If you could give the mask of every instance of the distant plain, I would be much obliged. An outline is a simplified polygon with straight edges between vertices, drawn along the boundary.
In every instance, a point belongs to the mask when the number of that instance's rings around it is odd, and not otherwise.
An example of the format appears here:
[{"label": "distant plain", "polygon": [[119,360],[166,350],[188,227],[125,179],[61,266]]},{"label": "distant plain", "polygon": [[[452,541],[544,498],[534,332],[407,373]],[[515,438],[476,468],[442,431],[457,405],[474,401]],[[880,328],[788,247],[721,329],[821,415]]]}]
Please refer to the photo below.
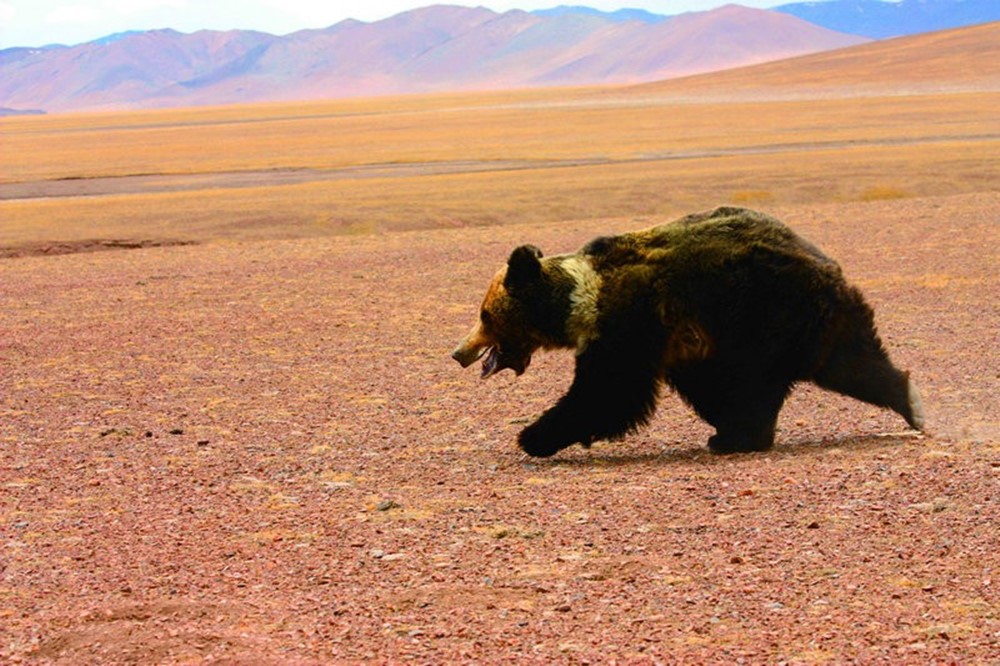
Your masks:
[{"label": "distant plain", "polygon": [[724,72],[631,87],[497,92],[11,118],[0,120],[4,150],[0,186],[0,249],[47,241],[129,240],[190,241],[311,237],[428,228],[670,214],[721,203],[752,204],[819,203],[956,194],[994,189],[1000,180],[1000,39],[1000,23],[886,41]]},{"label": "distant plain", "polygon": [[3,119],[4,169],[0,190],[0,248],[35,242],[104,239],[206,240],[288,238],[456,226],[667,214],[721,203],[758,204],[842,202],[882,197],[909,197],[977,192],[1000,181],[1000,131],[994,111],[1000,104],[1000,92],[786,101],[678,103],[622,89],[597,95],[588,90],[482,94],[282,105]]}]

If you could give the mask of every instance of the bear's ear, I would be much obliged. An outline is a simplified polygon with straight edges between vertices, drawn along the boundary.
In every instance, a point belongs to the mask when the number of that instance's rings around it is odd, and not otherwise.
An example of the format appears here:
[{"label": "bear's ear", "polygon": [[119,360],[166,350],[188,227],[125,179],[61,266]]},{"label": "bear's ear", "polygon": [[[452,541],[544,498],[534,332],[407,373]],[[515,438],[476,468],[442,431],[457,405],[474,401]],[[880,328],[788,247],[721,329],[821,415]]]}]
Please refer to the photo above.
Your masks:
[{"label": "bear's ear", "polygon": [[542,250],[532,245],[522,245],[512,252],[508,261],[508,267],[506,276],[504,280],[504,286],[509,290],[515,290],[536,281],[541,276],[541,264]]}]

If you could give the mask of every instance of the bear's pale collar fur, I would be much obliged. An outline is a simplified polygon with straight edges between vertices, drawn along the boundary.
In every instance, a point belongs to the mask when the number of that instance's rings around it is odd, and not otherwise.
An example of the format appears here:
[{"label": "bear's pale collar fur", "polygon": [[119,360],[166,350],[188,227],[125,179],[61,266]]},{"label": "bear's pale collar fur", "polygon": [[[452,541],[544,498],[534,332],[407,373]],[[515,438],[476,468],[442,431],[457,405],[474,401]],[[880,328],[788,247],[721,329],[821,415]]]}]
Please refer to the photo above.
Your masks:
[{"label": "bear's pale collar fur", "polygon": [[582,352],[597,336],[598,298],[602,282],[601,278],[594,269],[588,257],[574,254],[551,258],[573,281],[574,287],[570,295],[570,311],[566,324],[566,334],[578,353]]}]

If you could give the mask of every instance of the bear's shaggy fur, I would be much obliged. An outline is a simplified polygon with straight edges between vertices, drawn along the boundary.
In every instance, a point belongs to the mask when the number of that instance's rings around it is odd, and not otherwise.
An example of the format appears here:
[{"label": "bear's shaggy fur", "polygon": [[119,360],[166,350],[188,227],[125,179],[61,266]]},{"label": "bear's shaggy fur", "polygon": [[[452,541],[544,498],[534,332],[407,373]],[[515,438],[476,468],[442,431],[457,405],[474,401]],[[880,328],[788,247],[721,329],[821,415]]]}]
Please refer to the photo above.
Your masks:
[{"label": "bear's shaggy fur", "polygon": [[646,424],[654,412],[661,384],[670,386],[716,431],[708,446],[719,453],[764,450],[773,445],[777,415],[792,386],[802,380],[898,412],[912,428],[923,429],[923,416],[916,387],[891,362],[875,330],[873,312],[857,289],[847,284],[838,265],[775,218],[742,208],[719,208],[645,230],[593,240],[576,253],[544,258],[540,250],[528,244],[515,249],[488,288],[477,323],[452,355],[464,368],[483,357],[483,378],[507,368],[523,374],[537,348],[575,348],[576,376],[565,396],[520,433],[519,445],[532,456],[549,456],[569,445],[619,437]]}]

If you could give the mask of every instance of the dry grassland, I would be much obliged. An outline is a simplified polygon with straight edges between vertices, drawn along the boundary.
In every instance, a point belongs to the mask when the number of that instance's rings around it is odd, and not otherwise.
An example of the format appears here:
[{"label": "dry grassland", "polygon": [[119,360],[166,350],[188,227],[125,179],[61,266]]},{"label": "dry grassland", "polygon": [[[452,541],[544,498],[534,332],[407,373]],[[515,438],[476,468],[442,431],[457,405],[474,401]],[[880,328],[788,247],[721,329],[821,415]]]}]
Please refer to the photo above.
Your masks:
[{"label": "dry grassland", "polygon": [[0,185],[0,248],[42,241],[74,241],[99,238],[203,240],[308,237],[405,229],[669,214],[726,202],[752,205],[833,202],[965,193],[995,189],[1000,179],[1000,132],[994,112],[1000,93],[984,93],[776,102],[691,104],[645,98],[625,90],[610,94],[582,90],[485,94],[6,119],[0,122],[3,151]]}]

